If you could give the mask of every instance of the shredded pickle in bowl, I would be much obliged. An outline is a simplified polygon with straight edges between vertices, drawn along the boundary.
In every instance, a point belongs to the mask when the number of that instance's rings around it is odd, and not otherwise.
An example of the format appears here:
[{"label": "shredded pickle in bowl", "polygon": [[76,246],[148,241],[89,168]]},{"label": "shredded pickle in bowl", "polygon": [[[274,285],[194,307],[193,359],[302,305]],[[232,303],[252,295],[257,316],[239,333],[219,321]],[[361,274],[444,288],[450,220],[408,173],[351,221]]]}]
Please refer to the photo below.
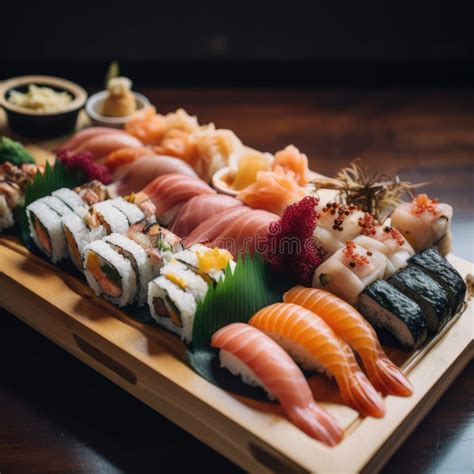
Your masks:
[{"label": "shredded pickle in bowl", "polygon": [[42,87],[32,84],[28,86],[28,91],[25,93],[13,90],[10,94],[8,101],[14,105],[24,108],[44,112],[56,112],[65,108],[74,98],[66,91],[59,92],[47,87]]}]

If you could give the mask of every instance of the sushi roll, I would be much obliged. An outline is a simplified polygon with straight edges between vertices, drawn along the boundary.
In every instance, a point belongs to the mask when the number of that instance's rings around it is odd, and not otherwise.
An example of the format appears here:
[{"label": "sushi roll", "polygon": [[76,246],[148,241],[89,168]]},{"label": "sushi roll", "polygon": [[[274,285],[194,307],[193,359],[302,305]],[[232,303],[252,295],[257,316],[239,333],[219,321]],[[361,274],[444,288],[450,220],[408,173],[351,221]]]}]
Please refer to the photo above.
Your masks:
[{"label": "sushi roll", "polygon": [[348,206],[333,202],[329,202],[319,210],[319,216],[313,237],[317,245],[325,250],[326,254],[326,258],[331,256],[338,250],[344,247],[347,240],[351,240],[361,234],[366,213],[360,210],[357,206],[353,205]]},{"label": "sushi roll", "polygon": [[405,202],[398,205],[393,212],[391,216],[391,221],[392,225],[399,229],[417,253],[434,245],[438,247],[442,255],[449,253],[451,244],[450,225],[453,214],[453,209],[449,204],[440,203],[435,199],[431,199],[425,194],[420,194],[410,203]]},{"label": "sushi roll", "polygon": [[130,226],[135,224],[145,219],[145,215],[140,208],[136,205],[127,201],[120,197],[111,200],[110,203],[116,208],[124,214]]},{"label": "sushi roll", "polygon": [[[86,209],[86,205],[84,201],[80,198],[78,194],[70,189],[66,188],[60,188],[52,193],[52,196],[57,198],[64,202],[71,210],[80,214]],[[78,212],[77,209],[81,209]]]},{"label": "sushi roll", "polygon": [[105,236],[105,230],[103,226],[91,229],[87,226],[83,218],[75,213],[69,213],[61,218],[62,227],[65,237],[69,255],[70,258],[76,267],[81,271],[83,270],[83,252],[86,245],[91,242],[100,239]]},{"label": "sushi roll", "polygon": [[61,216],[44,202],[36,201],[27,206],[26,211],[32,238],[38,248],[54,263],[61,261],[67,256],[67,250],[65,238],[61,223]]},{"label": "sushi roll", "polygon": [[385,272],[386,263],[386,259],[383,254],[376,250],[369,251],[349,239],[344,248],[340,249],[320,265],[315,272],[312,286],[315,288],[323,288],[333,293],[351,304],[356,304],[359,295],[365,287],[378,279],[382,278]]},{"label": "sushi roll", "polygon": [[220,365],[229,370],[232,374],[240,376],[244,383],[262,387],[267,393],[270,399],[278,399],[290,420],[300,429],[310,436],[329,446],[333,446],[340,442],[343,436],[343,432],[331,415],[319,407],[314,399],[310,388],[303,374],[296,364],[282,348],[264,333],[251,326],[241,323],[235,323],[219,329],[212,337],[211,345],[219,350]]},{"label": "sushi roll", "polygon": [[384,274],[384,278],[388,278],[402,268],[406,267],[408,259],[415,253],[411,246],[398,230],[393,227],[378,225],[372,228],[362,235],[355,238],[353,242],[370,251],[377,251],[385,255],[386,261],[386,265]]},{"label": "sushi roll", "polygon": [[155,266],[161,266],[172,259],[175,253],[180,252],[183,248],[181,244],[181,238],[159,225],[153,218],[142,221],[130,227],[127,233],[127,237],[139,244],[147,253]]},{"label": "sushi roll", "polygon": [[391,277],[388,282],[397,288],[417,303],[424,313],[428,328],[431,333],[436,333],[438,330],[449,317],[451,313],[448,294],[446,290],[437,282],[417,267],[410,266]]},{"label": "sushi roll", "polygon": [[366,287],[360,296],[359,307],[360,311],[376,330],[381,329],[388,331],[398,342],[403,347],[410,350],[420,347],[427,340],[427,325],[425,317],[419,305],[395,287],[384,280],[379,280]]},{"label": "sushi roll", "polygon": [[154,278],[158,275],[158,269],[152,265],[152,262],[144,249],[134,241],[122,235],[114,233],[104,238],[103,241],[110,245],[115,250],[129,260],[135,273],[137,290],[136,295],[136,301],[138,306],[142,306],[147,302],[148,284]]},{"label": "sushi roll", "polygon": [[342,339],[338,337],[325,321],[315,313],[299,305],[288,303],[275,303],[260,310],[249,320],[248,324],[262,331],[274,340],[281,346],[301,365],[310,370],[317,370],[335,378],[343,401],[365,416],[370,416],[379,418],[384,416],[385,408],[383,400],[366,377],[360,368],[350,347]]},{"label": "sushi roll", "polygon": [[84,271],[88,284],[94,291],[96,295],[102,295],[107,299],[116,305],[122,307],[132,303],[135,297],[137,289],[137,279],[132,265],[130,261],[104,241],[100,240],[87,244],[84,249],[83,262]]},{"label": "sushi roll", "polygon": [[73,210],[68,206],[60,199],[56,197],[52,196],[45,196],[37,201],[45,204],[57,213],[61,217],[73,212]]},{"label": "sushi roll", "polygon": [[107,234],[115,233],[126,234],[129,228],[129,223],[124,213],[119,210],[112,204],[111,200],[106,200],[93,205],[86,218],[86,222],[89,227],[94,228],[103,225]]},{"label": "sushi roll", "polygon": [[466,284],[462,277],[452,265],[434,248],[430,248],[410,258],[409,265],[416,266],[431,277],[441,285],[448,294],[451,311],[452,315],[456,314],[462,307],[466,293]]},{"label": "sushi roll", "polygon": [[228,264],[229,264],[232,270],[236,266],[232,256],[228,250],[216,248],[212,249],[200,244],[195,244],[189,248],[174,254],[174,258],[188,267],[192,271],[204,279],[208,284],[217,284],[219,280],[223,277]]},{"label": "sushi roll", "polygon": [[197,307],[197,303],[193,294],[182,287],[187,284],[180,282],[176,283],[166,276],[160,276],[149,283],[148,290],[148,303],[151,315],[159,325],[176,334],[187,343],[192,342],[192,335],[194,319]]},{"label": "sushi roll", "polygon": [[175,260],[173,260],[163,266],[160,271],[160,275],[164,276],[169,280],[178,285],[179,287],[192,294],[197,301],[201,301],[204,299],[208,289],[208,283],[200,276],[189,270],[186,266]]}]

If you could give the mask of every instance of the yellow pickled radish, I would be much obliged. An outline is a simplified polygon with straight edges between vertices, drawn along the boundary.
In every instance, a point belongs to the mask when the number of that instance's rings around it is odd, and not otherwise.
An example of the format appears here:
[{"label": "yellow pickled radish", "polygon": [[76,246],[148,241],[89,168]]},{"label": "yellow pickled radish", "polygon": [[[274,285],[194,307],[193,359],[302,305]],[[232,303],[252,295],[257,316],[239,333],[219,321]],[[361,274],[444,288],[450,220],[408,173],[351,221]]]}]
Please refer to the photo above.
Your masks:
[{"label": "yellow pickled radish", "polygon": [[256,180],[258,171],[268,170],[270,166],[268,158],[262,154],[257,152],[255,153],[250,153],[242,156],[239,161],[238,168],[232,187],[236,190],[241,190],[254,183]]},{"label": "yellow pickled radish", "polygon": [[198,270],[201,272],[206,273],[213,270],[218,271],[225,269],[227,265],[233,258],[229,251],[222,249],[216,248],[209,251],[197,251],[196,253],[198,260]]},{"label": "yellow pickled radish", "polygon": [[187,283],[184,279],[174,274],[170,273],[169,273],[165,275],[167,279],[174,283],[181,288],[184,289],[186,288],[188,284]]}]

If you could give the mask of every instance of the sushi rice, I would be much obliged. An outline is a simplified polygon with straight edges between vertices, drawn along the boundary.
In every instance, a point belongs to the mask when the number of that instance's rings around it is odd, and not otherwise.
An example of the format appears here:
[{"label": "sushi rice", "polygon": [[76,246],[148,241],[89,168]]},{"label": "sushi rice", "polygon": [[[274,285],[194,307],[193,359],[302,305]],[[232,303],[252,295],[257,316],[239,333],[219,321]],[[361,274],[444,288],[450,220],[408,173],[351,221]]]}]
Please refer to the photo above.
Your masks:
[{"label": "sushi rice", "polygon": [[[86,278],[89,285],[97,295],[104,295],[108,300],[117,305],[122,307],[133,302],[137,288],[137,280],[131,262],[103,240],[88,243],[84,249],[83,265]],[[104,265],[115,271],[120,280],[120,287],[121,293],[115,296],[110,294],[104,289],[104,285],[110,283],[110,280],[104,271]],[[100,267],[97,272],[91,271],[93,259],[98,259],[98,263]]]},{"label": "sushi rice", "polygon": [[132,240],[122,235],[114,233],[104,238],[103,240],[127,259],[129,260],[135,272],[137,287],[136,297],[135,298],[138,306],[142,306],[147,302],[148,284],[159,272],[157,267],[152,265],[152,263],[147,253],[142,247]]},{"label": "sushi rice", "polygon": [[97,213],[99,217],[99,221],[103,224],[105,229],[108,234],[114,233],[125,234],[129,227],[129,223],[124,213],[119,210],[112,204],[111,200],[110,200],[97,203],[92,206],[93,212]]},{"label": "sushi rice", "polygon": [[61,261],[67,256],[67,250],[65,238],[61,223],[61,217],[50,207],[44,202],[35,201],[28,206],[26,211],[32,238],[38,248],[54,263]]},{"label": "sushi rice", "polygon": [[62,201],[75,212],[78,207],[83,210],[87,207],[84,202],[79,195],[70,189],[66,188],[60,188],[52,193],[52,196],[58,198]]},{"label": "sushi rice", "polygon": [[131,203],[120,197],[111,200],[110,203],[116,208],[124,214],[128,221],[129,225],[133,225],[145,219],[145,215],[137,205]]}]

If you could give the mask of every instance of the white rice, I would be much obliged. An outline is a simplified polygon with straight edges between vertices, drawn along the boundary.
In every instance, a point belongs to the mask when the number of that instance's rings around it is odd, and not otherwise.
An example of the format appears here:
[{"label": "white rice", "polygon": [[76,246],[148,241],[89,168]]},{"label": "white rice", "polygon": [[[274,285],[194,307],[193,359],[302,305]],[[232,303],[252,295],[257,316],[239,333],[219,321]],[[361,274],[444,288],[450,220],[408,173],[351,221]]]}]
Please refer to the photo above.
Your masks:
[{"label": "white rice", "polygon": [[[104,295],[106,299],[119,306],[124,306],[133,302],[137,287],[136,282],[136,276],[130,261],[116,251],[111,248],[107,243],[102,240],[98,240],[90,243],[85,246],[83,259],[84,265],[84,272],[88,283],[97,295]],[[97,254],[110,265],[116,269],[120,276],[122,287],[122,295],[118,297],[113,297],[105,294],[99,284],[86,266],[88,254],[91,250]]]},{"label": "white rice", "polygon": [[52,193],[52,196],[59,198],[61,200],[69,207],[76,213],[76,208],[86,208],[85,204],[79,196],[79,195],[70,189],[66,188],[60,188]]},{"label": "white rice", "polygon": [[193,294],[196,300],[200,301],[204,299],[208,289],[208,284],[198,275],[187,269],[185,265],[177,261],[173,261],[166,264],[160,269],[160,275],[167,277],[168,275],[176,277],[186,282],[186,287],[182,289]]},{"label": "white rice", "polygon": [[[158,272],[152,265],[149,257],[146,251],[142,247],[132,240],[122,235],[114,233],[104,238],[105,243],[106,242],[114,248],[121,248],[133,256],[130,260],[135,273],[138,277],[136,298],[138,306],[143,306],[147,301],[148,287],[148,283],[157,276]],[[127,255],[124,255],[127,259]]]},{"label": "white rice", "polygon": [[266,392],[270,400],[274,400],[276,398],[273,394],[269,389],[253,371],[240,359],[236,356],[230,352],[225,350],[221,349],[219,355],[220,363],[221,367],[227,368],[232,374],[236,376],[240,376],[243,382],[249,385],[254,386],[259,386],[263,388]]},{"label": "white rice", "polygon": [[[64,233],[62,228],[60,216],[43,202],[36,201],[27,206],[27,214],[31,235],[37,247],[55,263],[59,262],[67,256],[67,248]],[[52,255],[50,255],[46,249],[42,245],[34,227],[31,216],[32,212],[45,228],[47,230],[52,249]]]},{"label": "white rice", "polygon": [[64,216],[68,214],[73,212],[71,208],[65,204],[62,200],[56,197],[52,196],[45,196],[37,201],[45,204],[53,210],[60,216]]},{"label": "white rice", "polygon": [[145,215],[137,205],[131,203],[120,197],[110,200],[112,205],[123,213],[126,217],[130,225],[135,224],[145,219]]},{"label": "white rice", "polygon": [[[148,292],[148,303],[151,314],[158,324],[163,327],[180,336],[186,343],[190,343],[192,339],[192,335],[194,318],[197,306],[196,300],[192,294],[183,290],[164,276],[160,276],[149,283]],[[161,298],[170,312],[171,309],[167,301],[167,297],[172,300],[178,310],[182,323],[182,328],[174,324],[171,318],[159,316],[156,312],[153,303],[155,297]]]},{"label": "white rice", "polygon": [[99,202],[93,206],[97,213],[101,215],[103,220],[107,223],[110,228],[110,233],[126,234],[129,227],[128,221],[124,214],[120,211],[112,204],[110,200]]},{"label": "white rice", "polygon": [[0,231],[8,228],[14,225],[14,216],[8,205],[7,201],[4,195],[0,195]]},{"label": "white rice", "polygon": [[77,249],[81,257],[81,261],[77,262],[73,255],[73,251],[67,238],[66,241],[70,258],[79,270],[83,271],[82,260],[84,248],[87,244],[94,240],[100,239],[105,233],[103,226],[100,226],[92,232],[88,228],[81,217],[74,213],[71,213],[61,218],[63,230],[67,229],[70,233],[76,244]]}]

